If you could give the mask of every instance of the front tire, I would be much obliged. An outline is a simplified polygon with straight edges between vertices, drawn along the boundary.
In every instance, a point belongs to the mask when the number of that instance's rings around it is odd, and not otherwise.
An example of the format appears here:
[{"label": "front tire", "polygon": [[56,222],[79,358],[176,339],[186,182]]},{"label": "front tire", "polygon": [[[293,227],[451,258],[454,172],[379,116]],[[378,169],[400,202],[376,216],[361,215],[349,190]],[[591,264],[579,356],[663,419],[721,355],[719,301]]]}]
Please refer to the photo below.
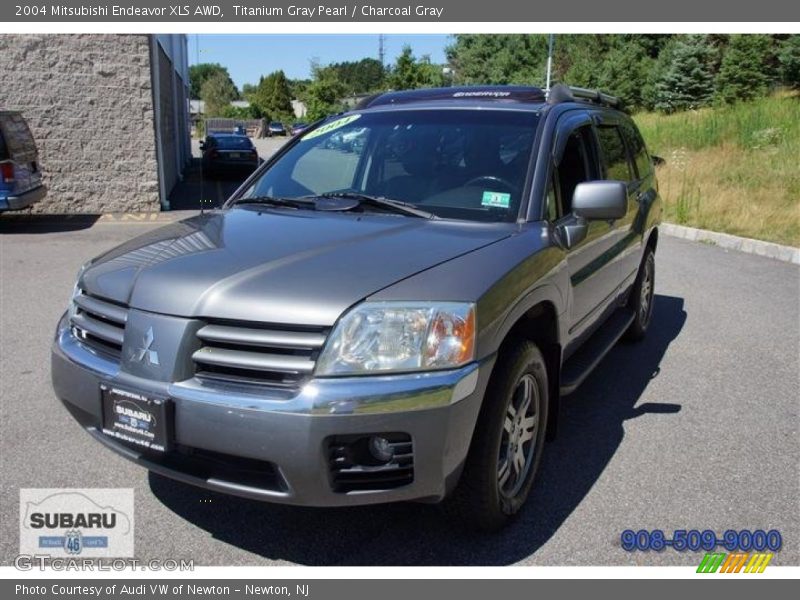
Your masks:
[{"label": "front tire", "polygon": [[467,525],[486,531],[496,531],[508,524],[519,512],[528,496],[542,456],[548,405],[548,380],[546,364],[541,353],[534,343],[524,341],[498,359],[500,363],[489,384],[460,482],[449,503]]},{"label": "front tire", "polygon": [[646,250],[635,282],[628,301],[628,307],[634,311],[634,319],[624,336],[630,341],[638,341],[644,338],[652,318],[654,299],[655,271],[655,256],[652,248],[648,246]]}]

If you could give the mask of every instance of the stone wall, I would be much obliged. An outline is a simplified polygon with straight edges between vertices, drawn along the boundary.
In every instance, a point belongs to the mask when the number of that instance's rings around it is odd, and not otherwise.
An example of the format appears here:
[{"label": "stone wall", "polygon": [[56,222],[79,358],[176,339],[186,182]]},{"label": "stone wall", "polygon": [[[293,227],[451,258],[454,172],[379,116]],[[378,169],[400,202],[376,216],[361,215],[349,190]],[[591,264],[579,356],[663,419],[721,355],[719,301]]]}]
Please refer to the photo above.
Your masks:
[{"label": "stone wall", "polygon": [[33,208],[35,212],[60,213],[86,213],[158,211],[160,207],[151,76],[149,39],[147,35],[55,35],[0,35],[0,73],[4,74],[0,92],[0,109],[20,110],[28,122],[38,146],[41,167],[48,190],[48,196]]}]

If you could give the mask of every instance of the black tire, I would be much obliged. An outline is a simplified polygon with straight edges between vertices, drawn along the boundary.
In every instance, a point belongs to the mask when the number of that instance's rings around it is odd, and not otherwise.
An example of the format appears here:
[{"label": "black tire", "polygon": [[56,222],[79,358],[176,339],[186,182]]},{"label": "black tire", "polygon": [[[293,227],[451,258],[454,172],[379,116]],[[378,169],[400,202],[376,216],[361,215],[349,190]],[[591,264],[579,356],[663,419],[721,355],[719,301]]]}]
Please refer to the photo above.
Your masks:
[{"label": "black tire", "polygon": [[644,338],[652,318],[654,299],[655,275],[655,259],[653,250],[648,246],[646,250],[635,282],[628,300],[627,306],[634,311],[634,319],[625,334],[625,339],[629,341],[638,341]]},{"label": "black tire", "polygon": [[[548,397],[548,378],[546,364],[541,353],[534,343],[523,341],[498,358],[499,362],[489,384],[478,419],[470,450],[457,488],[448,500],[448,506],[467,526],[485,531],[497,531],[509,523],[518,513],[528,496],[541,459],[547,421]],[[512,409],[518,409],[528,386],[531,392],[530,404],[533,411],[517,411],[518,426],[510,425]],[[526,457],[521,477],[514,458],[520,452],[514,452],[515,447]],[[534,419],[532,438],[527,442],[522,441],[529,430],[526,426],[533,415]],[[502,471],[505,465],[509,471]],[[510,481],[516,475],[518,480]]]}]

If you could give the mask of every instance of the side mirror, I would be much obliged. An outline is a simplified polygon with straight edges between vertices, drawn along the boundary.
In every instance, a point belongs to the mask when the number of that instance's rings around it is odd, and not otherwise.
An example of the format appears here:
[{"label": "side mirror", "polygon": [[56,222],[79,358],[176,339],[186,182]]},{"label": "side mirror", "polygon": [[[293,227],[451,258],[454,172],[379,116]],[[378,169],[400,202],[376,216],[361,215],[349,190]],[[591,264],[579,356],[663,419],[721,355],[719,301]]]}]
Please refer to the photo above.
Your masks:
[{"label": "side mirror", "polygon": [[205,148],[205,143],[204,141],[200,141],[199,146],[200,150],[204,150]]},{"label": "side mirror", "polygon": [[627,212],[627,185],[621,181],[608,181],[604,180],[582,183],[577,185],[574,192],[572,202],[572,210],[575,216],[589,221],[594,220],[600,220],[611,221],[619,219],[625,216]]},{"label": "side mirror", "polygon": [[651,155],[651,161],[654,166],[658,167],[662,166],[666,164],[666,160],[662,157],[654,155]]}]

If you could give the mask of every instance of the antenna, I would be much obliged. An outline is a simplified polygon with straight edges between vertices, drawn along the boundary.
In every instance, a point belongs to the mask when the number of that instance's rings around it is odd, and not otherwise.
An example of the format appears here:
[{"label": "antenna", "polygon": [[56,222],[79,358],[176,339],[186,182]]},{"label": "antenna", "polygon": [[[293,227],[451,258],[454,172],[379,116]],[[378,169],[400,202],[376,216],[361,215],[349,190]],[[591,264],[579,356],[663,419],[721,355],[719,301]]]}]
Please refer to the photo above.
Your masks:
[{"label": "antenna", "polygon": [[[202,165],[202,150],[200,150],[200,196],[199,200],[200,206],[200,213],[204,214],[205,207],[204,188],[204,175]],[[203,125],[203,133],[207,136],[207,125],[205,117],[205,112],[201,113],[200,108],[202,100],[198,97],[198,116],[201,117],[200,121]],[[196,64],[200,64],[200,45],[199,34],[195,34],[195,58]]]},{"label": "antenna", "polygon": [[385,34],[379,34],[379,49],[378,51],[380,64],[383,68],[385,65]]},{"label": "antenna", "polygon": [[551,83],[552,62],[554,45],[554,34],[551,33],[549,36],[548,47],[548,54],[546,70],[546,80],[545,93],[549,94]]}]

